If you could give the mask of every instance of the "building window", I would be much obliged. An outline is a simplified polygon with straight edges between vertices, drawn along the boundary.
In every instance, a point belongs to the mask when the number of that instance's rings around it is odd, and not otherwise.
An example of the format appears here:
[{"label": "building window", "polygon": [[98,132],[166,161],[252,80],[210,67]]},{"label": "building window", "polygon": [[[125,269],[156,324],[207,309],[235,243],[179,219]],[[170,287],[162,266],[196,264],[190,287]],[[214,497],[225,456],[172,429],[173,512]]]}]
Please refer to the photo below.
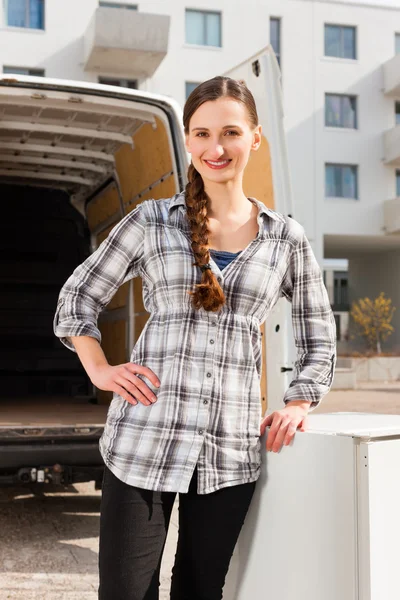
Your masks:
[{"label": "building window", "polygon": [[396,125],[399,125],[400,123],[400,102],[398,101],[396,101],[395,104],[395,119]]},{"label": "building window", "polygon": [[336,326],[336,335],[337,341],[341,341],[342,340],[341,331],[341,315],[335,314],[334,313],[334,317]]},{"label": "building window", "polygon": [[347,311],[349,308],[348,285],[348,272],[344,271],[334,271],[334,302],[333,306],[335,311]]},{"label": "building window", "polygon": [[330,127],[357,128],[356,101],[356,96],[343,95],[327,94],[325,96],[325,125]]},{"label": "building window", "polygon": [[395,36],[395,54],[400,54],[400,33],[396,33]]},{"label": "building window", "polygon": [[400,197],[400,170],[396,170],[396,196],[399,197]]},{"label": "building window", "polygon": [[349,26],[325,25],[325,56],[352,59],[356,59],[356,28]]},{"label": "building window", "polygon": [[270,43],[273,49],[277,59],[279,65],[281,68],[281,22],[280,18],[270,18]]},{"label": "building window", "polygon": [[344,198],[349,198],[358,199],[357,170],[358,172],[357,166],[353,165],[331,164],[325,164],[325,177],[326,187],[325,194],[327,197]]},{"label": "building window", "polygon": [[191,93],[199,84],[199,82],[185,82],[185,95],[186,99],[188,98]]},{"label": "building window", "polygon": [[3,66],[3,73],[6,74],[30,75],[33,76],[45,76],[45,72],[44,69],[30,68],[17,67],[9,66]]},{"label": "building window", "polygon": [[100,7],[113,8],[123,8],[133,10],[137,10],[137,5],[125,4],[109,2],[104,2],[100,0],[99,5]]},{"label": "building window", "polygon": [[44,0],[6,0],[6,22],[9,27],[16,27],[38,29],[44,29]]},{"label": "building window", "polygon": [[138,89],[138,81],[136,80],[125,79],[106,77],[99,77],[98,79],[98,83],[108,85],[110,85],[122,87],[133,89]]},{"label": "building window", "polygon": [[191,44],[209,46],[220,47],[222,46],[221,37],[221,13],[217,12],[208,12],[186,9],[186,43]]}]

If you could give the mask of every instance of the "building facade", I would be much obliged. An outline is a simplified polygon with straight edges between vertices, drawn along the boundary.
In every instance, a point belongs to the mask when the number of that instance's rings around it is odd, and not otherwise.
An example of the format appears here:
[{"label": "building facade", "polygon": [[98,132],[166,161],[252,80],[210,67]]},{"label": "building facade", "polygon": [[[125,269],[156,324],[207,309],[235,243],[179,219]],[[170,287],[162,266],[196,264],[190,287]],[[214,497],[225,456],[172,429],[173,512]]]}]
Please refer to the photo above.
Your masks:
[{"label": "building facade", "polygon": [[0,53],[3,73],[24,73],[128,86],[172,96],[182,105],[190,92],[199,82],[227,71],[271,42],[282,70],[282,87],[291,179],[296,219],[303,224],[321,266],[337,322],[339,353],[363,346],[351,338],[349,309],[353,301],[366,296],[376,298],[382,290],[397,308],[392,323],[396,331],[383,345],[384,351],[400,350],[400,1],[292,0],[213,0],[150,0],[115,2],[63,0],[5,0],[0,6]]}]

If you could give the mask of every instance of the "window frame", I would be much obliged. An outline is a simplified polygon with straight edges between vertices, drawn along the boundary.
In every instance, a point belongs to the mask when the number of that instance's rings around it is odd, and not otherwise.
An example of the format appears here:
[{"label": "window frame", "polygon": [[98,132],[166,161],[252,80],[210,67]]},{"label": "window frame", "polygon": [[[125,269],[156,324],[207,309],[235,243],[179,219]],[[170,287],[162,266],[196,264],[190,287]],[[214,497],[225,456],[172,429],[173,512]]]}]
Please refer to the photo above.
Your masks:
[{"label": "window frame", "polygon": [[[185,8],[185,45],[191,47],[199,48],[216,49],[222,49],[223,45],[222,10],[195,9],[197,8]],[[218,46],[202,43],[204,44],[198,44],[188,41],[187,36],[187,26],[186,17],[189,12],[194,13],[199,13],[203,15],[215,14],[219,16],[219,37],[220,45]],[[204,17],[203,32],[203,39],[206,40],[207,35],[206,20]]]},{"label": "window frame", "polygon": [[[282,34],[282,17],[270,16],[269,22],[270,26],[270,36],[269,41],[273,49],[276,56],[279,67],[281,70],[282,46],[281,48]],[[279,52],[277,53],[273,47],[271,41],[271,26],[272,22],[277,22],[278,24],[278,38]]]},{"label": "window frame", "polygon": [[185,101],[188,98],[191,92],[188,95],[187,90],[187,85],[189,84],[193,84],[195,87],[193,89],[199,85],[200,85],[201,82],[187,81],[185,79]]},{"label": "window frame", "polygon": [[4,0],[3,9],[4,7],[4,17],[5,27],[9,29],[13,29],[21,31],[32,31],[41,32],[45,31],[46,17],[46,0],[39,0],[43,6],[43,12],[42,27],[32,27],[29,25],[30,21],[30,5],[33,0],[25,0],[25,16],[27,25],[20,26],[16,25],[10,25],[8,15],[9,17],[9,4],[11,0]]},{"label": "window frame", "polygon": [[[339,129],[351,131],[356,131],[359,129],[358,116],[358,96],[353,94],[346,94],[329,92],[325,92],[325,99],[324,122],[325,128],[334,129],[336,130]],[[355,114],[355,123],[354,127],[349,127],[345,125],[335,125],[327,123],[327,96],[339,97],[341,101],[344,98],[349,98],[354,100],[354,104],[355,108],[354,112]],[[340,102],[340,121],[343,122],[343,104],[344,103]]]},{"label": "window frame", "polygon": [[395,32],[395,55],[400,54],[400,32]]},{"label": "window frame", "polygon": [[116,2],[109,2],[101,0],[99,0],[99,8],[114,8],[121,9],[134,10],[138,11],[138,6],[137,4],[133,4]]},{"label": "window frame", "polygon": [[[30,76],[45,77],[45,69],[32,67],[12,66],[7,65],[3,65],[2,70],[3,74],[12,74],[14,73],[18,75],[26,75]],[[27,73],[17,73],[21,70],[28,71]]]},{"label": "window frame", "polygon": [[[324,192],[325,199],[335,199],[359,201],[360,200],[359,191],[359,165],[357,164],[345,163],[325,162],[325,194]],[[327,171],[328,167],[343,167],[350,168],[354,169],[355,173],[355,196],[351,197],[342,195],[343,196],[332,196],[328,194],[327,183]],[[341,186],[343,190],[343,173],[341,179]]]},{"label": "window frame", "polygon": [[[324,25],[323,48],[323,57],[327,59],[346,60],[354,62],[358,60],[358,35],[357,26],[353,25],[346,25],[334,23],[325,22]],[[354,30],[354,57],[339,56],[326,54],[326,31],[327,27],[329,27],[341,29],[341,50],[345,49],[344,48],[343,39],[343,29],[350,29]]]},{"label": "window frame", "polygon": [[[338,312],[344,312],[348,311],[349,307],[349,275],[348,271],[340,270],[333,270],[333,305],[334,309]],[[345,285],[341,284],[345,281]],[[345,300],[343,302],[343,295]]]},{"label": "window frame", "polygon": [[[102,85],[114,85],[116,84],[111,82],[120,82],[119,87],[127,89],[139,89],[139,79],[133,79],[121,77],[107,76],[98,75],[98,83]],[[132,87],[128,85],[123,85],[121,82],[132,82],[132,83],[136,82],[136,87]],[[100,81],[101,79],[108,80],[108,82],[106,81]]]},{"label": "window frame", "polygon": [[[395,127],[400,125],[400,102],[399,100],[395,100],[394,105]],[[397,117],[399,116],[399,121],[397,121]]]}]

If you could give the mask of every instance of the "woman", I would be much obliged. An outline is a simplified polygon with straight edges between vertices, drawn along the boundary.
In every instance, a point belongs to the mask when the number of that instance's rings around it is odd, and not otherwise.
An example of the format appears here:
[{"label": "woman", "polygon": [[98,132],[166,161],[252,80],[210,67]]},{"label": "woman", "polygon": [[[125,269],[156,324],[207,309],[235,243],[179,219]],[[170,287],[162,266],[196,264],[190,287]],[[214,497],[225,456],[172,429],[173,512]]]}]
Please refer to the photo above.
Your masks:
[{"label": "woman", "polygon": [[[105,465],[101,510],[99,567],[101,600],[157,600],[160,564],[174,499],[179,491],[179,538],[171,586],[172,600],[220,600],[229,563],[260,473],[260,437],[270,425],[266,449],[276,451],[290,443],[297,429],[306,430],[306,416],[330,389],[336,360],[334,319],[319,268],[302,227],[297,221],[265,207],[260,201],[244,196],[242,181],[249,155],[261,145],[261,130],[253,97],[245,84],[226,77],[216,77],[199,85],[187,99],[183,116],[187,148],[192,157],[185,191],[168,199],[143,201],[119,223],[95,252],[77,268],[61,289],[55,322],[55,333],[70,349],[75,350],[95,387],[114,392],[100,446]],[[281,295],[292,302],[294,334],[299,353],[294,377],[284,398],[284,407],[261,420],[260,387],[261,363],[260,325]],[[143,281],[143,299],[150,317],[132,353],[129,364],[109,365],[101,348],[97,317],[123,282],[140,275]]]}]

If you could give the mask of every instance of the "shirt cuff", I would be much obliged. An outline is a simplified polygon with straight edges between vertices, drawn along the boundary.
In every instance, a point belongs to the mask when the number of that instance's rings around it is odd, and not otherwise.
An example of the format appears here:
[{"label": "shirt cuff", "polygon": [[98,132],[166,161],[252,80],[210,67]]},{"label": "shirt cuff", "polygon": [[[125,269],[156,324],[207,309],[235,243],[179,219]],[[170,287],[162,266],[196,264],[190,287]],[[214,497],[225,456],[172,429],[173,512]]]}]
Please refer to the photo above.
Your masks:
[{"label": "shirt cuff", "polygon": [[76,350],[70,339],[71,337],[82,336],[87,336],[95,338],[101,345],[101,334],[96,324],[89,321],[77,321],[72,318],[65,318],[60,320],[60,314],[64,303],[64,299],[61,299],[58,304],[53,323],[53,332],[68,349],[76,353]]}]

